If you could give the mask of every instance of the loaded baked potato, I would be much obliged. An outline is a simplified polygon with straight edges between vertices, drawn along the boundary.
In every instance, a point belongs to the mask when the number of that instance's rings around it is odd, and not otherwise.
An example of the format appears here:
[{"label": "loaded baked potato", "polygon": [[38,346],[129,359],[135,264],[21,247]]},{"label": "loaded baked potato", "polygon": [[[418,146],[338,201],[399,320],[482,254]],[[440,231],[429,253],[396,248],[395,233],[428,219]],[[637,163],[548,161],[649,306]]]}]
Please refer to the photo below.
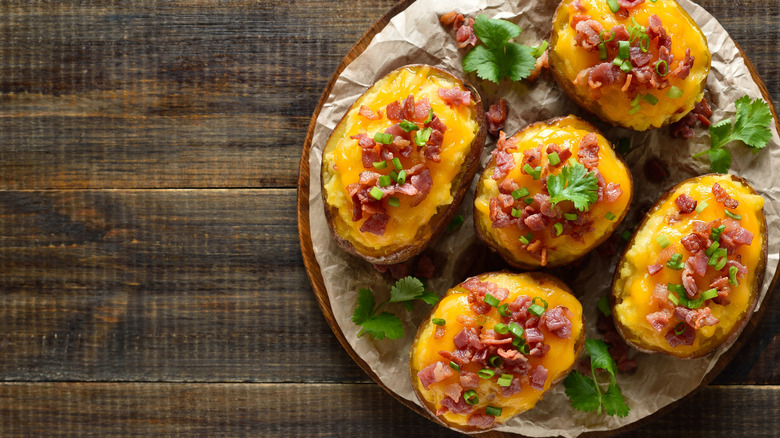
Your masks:
[{"label": "loaded baked potato", "polygon": [[378,81],[359,97],[336,127],[324,147],[322,165],[322,193],[328,225],[337,243],[345,250],[376,264],[392,264],[402,262],[421,252],[452,218],[476,172],[485,139],[484,110],[479,94],[461,80],[442,70],[426,65],[410,65],[393,71]]},{"label": "loaded baked potato", "polygon": [[590,124],[573,115],[532,124],[508,139],[501,134],[492,158],[479,179],[474,206],[475,228],[479,237],[513,266],[523,269],[563,265],[577,259],[602,242],[613,232],[628,210],[633,192],[632,179],[628,168],[613,150],[609,142]]},{"label": "loaded baked potato", "polygon": [[574,101],[606,122],[639,131],[660,127],[679,120],[694,108],[702,99],[711,60],[706,38],[696,23],[675,0],[562,0],[554,16],[549,55],[550,68],[557,82]]},{"label": "loaded baked potato", "polygon": [[682,358],[693,358],[705,355],[738,336],[752,313],[762,284],[767,254],[766,222],[763,211],[764,201],[744,179],[731,175],[709,174],[686,180],[669,190],[649,211],[633,236],[614,273],[612,288],[613,316],[616,328],[630,345],[644,352],[659,352]]},{"label": "loaded baked potato", "polygon": [[478,432],[496,427],[518,414],[533,408],[540,399],[572,369],[583,348],[585,335],[582,307],[566,285],[554,277],[541,273],[516,274],[507,272],[493,272],[470,278],[449,290],[420,327],[412,346],[410,363],[412,384],[420,401],[442,424],[463,432]]}]

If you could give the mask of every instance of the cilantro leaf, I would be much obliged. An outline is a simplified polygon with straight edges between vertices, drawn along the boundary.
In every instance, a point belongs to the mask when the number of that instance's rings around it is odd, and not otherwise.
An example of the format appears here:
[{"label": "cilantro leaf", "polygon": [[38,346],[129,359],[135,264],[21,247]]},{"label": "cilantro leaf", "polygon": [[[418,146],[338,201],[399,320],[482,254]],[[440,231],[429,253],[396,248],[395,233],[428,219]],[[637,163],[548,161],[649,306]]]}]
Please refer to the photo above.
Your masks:
[{"label": "cilantro leaf", "polygon": [[559,202],[567,200],[573,202],[576,209],[580,211],[587,211],[590,205],[598,200],[598,180],[595,174],[586,170],[585,166],[580,163],[576,163],[571,166],[564,166],[560,174],[556,175],[550,175],[547,180],[547,186],[550,197],[550,201],[553,206]]},{"label": "cilantro leaf", "polygon": [[767,103],[761,99],[757,98],[753,102],[747,94],[735,102],[736,110],[736,118],[732,138],[734,140],[740,140],[755,151],[764,148],[771,139],[771,131],[769,127],[772,120],[772,115]]},{"label": "cilantro leaf", "polygon": [[361,325],[372,316],[375,303],[373,295],[370,289],[361,288],[358,293],[358,304],[352,316],[352,321],[357,325]]},{"label": "cilantro leaf", "polygon": [[439,300],[439,299],[438,295],[432,292],[428,291],[427,291],[422,294],[416,297],[416,298],[421,300],[425,302],[427,304],[432,305],[436,304]]},{"label": "cilantro leaf", "polygon": [[509,78],[515,81],[520,81],[529,76],[535,67],[536,59],[532,53],[534,48],[512,43],[506,45],[502,66],[502,69]]},{"label": "cilantro leaf", "polygon": [[610,384],[607,391],[603,394],[602,401],[605,409],[608,415],[616,415],[619,417],[624,417],[628,415],[629,409],[625,402],[621,392],[616,382],[612,381]]},{"label": "cilantro leaf", "polygon": [[714,124],[712,124],[709,128],[710,135],[711,139],[711,149],[718,148],[724,145],[730,141],[730,137],[732,129],[732,123],[731,119],[726,119]]},{"label": "cilantro leaf", "polygon": [[608,371],[613,378],[616,374],[616,367],[614,361],[608,351],[609,346],[604,341],[592,339],[586,339],[585,346],[590,355],[591,361],[591,365],[593,369],[598,369],[600,368]]},{"label": "cilantro leaf", "polygon": [[416,298],[424,292],[424,285],[420,280],[412,276],[407,276],[397,281],[391,288],[391,293],[390,302],[399,302],[408,301]]},{"label": "cilantro leaf", "polygon": [[572,407],[575,409],[587,412],[600,412],[601,406],[595,384],[593,380],[585,377],[577,371],[572,371],[564,380],[565,393],[569,397]]},{"label": "cilantro leaf", "polygon": [[362,326],[365,332],[372,335],[375,339],[380,340],[384,339],[386,337],[389,339],[397,339],[403,336],[404,330],[401,320],[397,316],[388,312],[384,312],[374,316],[363,322]]},{"label": "cilantro leaf", "polygon": [[500,48],[508,42],[512,38],[519,36],[522,30],[520,26],[505,20],[489,18],[483,14],[476,18],[474,26],[474,31],[476,35],[488,49],[493,49]]},{"label": "cilantro leaf", "polygon": [[502,77],[501,70],[498,60],[494,54],[490,50],[483,46],[476,46],[463,57],[462,64],[465,72],[469,73],[476,72],[478,77],[498,84]]},{"label": "cilantro leaf", "polygon": [[712,172],[721,173],[727,173],[731,163],[732,159],[731,153],[728,149],[724,148],[709,149],[710,168]]}]

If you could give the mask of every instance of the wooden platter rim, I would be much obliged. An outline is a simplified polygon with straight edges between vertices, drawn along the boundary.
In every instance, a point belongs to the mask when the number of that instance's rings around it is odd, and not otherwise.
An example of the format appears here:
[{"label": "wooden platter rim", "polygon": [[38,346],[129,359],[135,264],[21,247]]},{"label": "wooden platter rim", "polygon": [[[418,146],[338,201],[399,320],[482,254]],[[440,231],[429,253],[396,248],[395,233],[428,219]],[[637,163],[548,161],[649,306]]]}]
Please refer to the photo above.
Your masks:
[{"label": "wooden platter rim", "polygon": [[[340,62],[327,84],[313,112],[304,141],[299,170],[297,202],[298,231],[304,265],[318,303],[328,324],[342,346],[363,371],[383,389],[401,403],[434,423],[439,424],[426,410],[414,403],[400,396],[386,386],[372,370],[370,366],[352,348],[335,319],[319,265],[314,254],[310,229],[309,212],[310,176],[309,158],[316,121],[337,80],[349,64],[355,60],[367,48],[374,36],[384,29],[391,19],[413,4],[415,0],[400,0],[371,26],[352,47]],[[752,334],[766,310],[766,304],[774,290],[780,277],[780,269],[777,269],[759,309],[753,314],[738,338],[720,358],[695,389],[682,397],[649,415],[622,427],[605,431],[588,432],[580,436],[591,437],[603,437],[610,436],[637,428],[672,410],[711,382],[731,361]],[[769,105],[777,131],[780,132],[780,125],[775,107],[767,89],[754,66],[737,42],[729,35],[742,57],[763,98]],[[520,437],[524,435],[497,431],[490,431],[478,435],[487,438],[502,438]]]}]

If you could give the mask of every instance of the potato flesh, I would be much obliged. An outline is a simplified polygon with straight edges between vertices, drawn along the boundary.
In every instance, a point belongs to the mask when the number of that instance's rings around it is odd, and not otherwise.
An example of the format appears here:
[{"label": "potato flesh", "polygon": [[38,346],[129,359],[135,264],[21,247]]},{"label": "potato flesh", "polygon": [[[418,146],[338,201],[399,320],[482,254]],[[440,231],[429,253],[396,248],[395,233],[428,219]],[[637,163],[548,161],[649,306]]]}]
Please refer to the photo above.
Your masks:
[{"label": "potato flesh", "polygon": [[[620,184],[623,194],[613,203],[598,202],[589,210],[593,223],[594,231],[584,234],[582,244],[565,235],[555,237],[552,224],[543,232],[534,234],[534,239],[541,239],[544,247],[548,248],[548,265],[557,265],[569,262],[586,253],[600,239],[614,230],[619,221],[606,219],[607,212],[612,212],[618,219],[628,207],[632,188],[630,176],[623,162],[618,159],[609,142],[601,135],[597,134],[600,160],[597,168],[607,183],[612,182]],[[518,144],[518,151],[513,154],[516,165],[506,177],[516,180],[521,187],[528,187],[531,198],[542,190],[542,183],[521,171],[522,151],[527,149],[534,148],[540,143],[546,147],[550,142],[572,150],[572,157],[577,157],[578,145],[583,136],[592,131],[588,124],[573,116],[568,116],[550,125],[534,125],[514,136],[522,139]],[[482,230],[489,235],[490,239],[510,251],[514,258],[528,265],[539,266],[539,260],[518,246],[518,239],[528,233],[520,231],[519,227],[493,228],[490,219],[490,199],[499,195],[498,182],[492,179],[494,165],[490,165],[485,171],[479,183],[475,206],[478,212],[477,219]],[[548,156],[543,149],[542,159],[545,164]],[[560,207],[567,207],[570,202],[563,202]],[[573,213],[580,213],[569,206]],[[554,173],[560,173],[559,167]]]},{"label": "potato flesh", "polygon": [[[451,107],[438,96],[438,88],[457,88],[466,91],[462,84],[439,74],[425,65],[396,70],[373,86],[353,104],[344,120],[339,124],[327,144],[323,155],[324,183],[328,204],[338,209],[338,214],[333,217],[335,231],[344,238],[361,246],[378,250],[383,249],[388,253],[415,243],[421,227],[429,227],[429,222],[441,206],[452,204],[452,182],[461,171],[479,127],[475,119],[475,105]],[[353,222],[352,202],[346,190],[347,185],[358,182],[361,171],[378,171],[364,168],[362,162],[362,150],[357,140],[349,137],[365,132],[371,137],[396,123],[387,119],[385,109],[388,104],[397,101],[401,102],[412,93],[416,102],[427,96],[434,112],[446,125],[442,147],[440,163],[426,162],[431,172],[433,183],[431,191],[419,205],[412,207],[407,197],[399,195],[400,207],[386,207],[390,220],[382,236],[359,231],[366,218]],[[381,109],[383,118],[377,120],[369,120],[358,114],[361,104],[376,112]],[[408,169],[419,162],[414,151],[410,158],[400,157],[403,167]],[[388,168],[378,172],[388,175],[393,167],[392,163],[388,163]]]},{"label": "potato flesh", "polygon": [[[663,351],[681,357],[688,357],[695,353],[702,354],[715,348],[729,336],[736,325],[743,319],[752,299],[751,292],[757,274],[756,267],[761,259],[765,237],[761,232],[761,212],[764,202],[763,197],[753,194],[743,185],[726,177],[705,176],[699,180],[684,184],[665,200],[637,233],[634,242],[619,265],[621,270],[615,289],[618,299],[614,312],[617,319],[628,331],[624,330],[624,336],[632,343],[658,351]],[[725,218],[724,206],[716,201],[712,193],[712,186],[716,182],[728,191],[731,197],[739,202],[739,207],[731,211],[741,216],[740,225],[752,233],[755,237],[750,245],[741,245],[731,259],[741,255],[741,262],[750,270],[744,278],[739,278],[739,286],[731,286],[730,305],[722,306],[708,300],[703,304],[710,307],[713,315],[720,320],[718,325],[698,328],[694,343],[688,346],[682,345],[672,348],[664,338],[667,328],[659,333],[652,328],[645,316],[661,309],[651,303],[651,296],[656,284],[681,284],[681,272],[665,268],[653,277],[648,274],[647,267],[656,263],[661,249],[655,238],[661,234],[665,235],[686,259],[691,255],[680,244],[681,238],[691,233],[691,220],[685,220],[669,225],[666,220],[668,216],[679,211],[674,202],[679,194],[686,193],[699,203],[705,201],[709,205],[701,212],[681,216],[706,222]],[[704,280],[697,280],[700,292],[709,288],[709,284],[716,276],[710,267]]]},{"label": "potato flesh", "polygon": [[[662,126],[671,115],[672,122],[680,119],[691,110],[703,97],[702,84],[709,72],[711,56],[706,39],[690,16],[673,0],[659,0],[652,2],[647,0],[629,14],[639,24],[646,27],[650,16],[657,13],[667,33],[672,37],[672,54],[674,58],[670,71],[674,69],[685,56],[686,49],[690,49],[695,62],[689,75],[683,80],[670,73],[665,77],[671,85],[678,87],[684,94],[678,98],[670,98],[666,96],[670,88],[659,90],[642,86],[638,89],[641,95],[650,93],[659,100],[655,106],[645,101],[640,101],[641,110],[634,115],[629,115],[632,97],[621,90],[623,83],[601,88],[600,98],[589,103],[599,107],[602,114],[611,121],[639,131]],[[555,24],[558,34],[557,45],[553,48],[563,62],[559,67],[564,77],[573,83],[581,71],[601,63],[598,51],[588,51],[574,44],[576,31],[569,25],[574,15],[589,15],[607,30],[622,23],[627,28],[632,24],[630,18],[620,18],[614,15],[605,0],[578,0],[585,8],[584,12],[577,10],[573,1],[568,1],[566,6],[559,9]],[[574,92],[584,101],[591,100],[591,91],[586,78],[574,86]]]},{"label": "potato flesh", "polygon": [[[483,410],[488,405],[502,408],[502,413],[495,421],[502,423],[517,414],[533,408],[554,381],[559,379],[569,370],[576,359],[576,346],[583,329],[581,304],[574,296],[563,290],[552,281],[545,278],[534,278],[528,274],[516,274],[498,273],[479,279],[491,282],[509,290],[509,296],[501,303],[510,303],[523,294],[532,297],[538,296],[546,300],[550,309],[560,305],[572,310],[572,336],[568,339],[562,339],[544,329],[545,343],[552,347],[543,358],[529,357],[532,371],[539,364],[547,368],[549,373],[542,392],[524,384],[522,391],[510,397],[501,397],[501,388],[496,382],[498,375],[489,380],[480,378],[480,386],[476,390],[480,401],[474,410]],[[412,348],[411,364],[414,370],[414,383],[418,392],[437,409],[441,407],[441,401],[445,396],[444,391],[447,385],[458,382],[457,374],[425,389],[416,377],[416,372],[438,361],[446,361],[437,353],[442,350],[455,351],[453,338],[465,327],[457,321],[458,314],[477,318],[469,307],[466,290],[459,287],[450,289],[429,318],[420,332]],[[441,415],[450,423],[466,426],[469,414],[455,414],[449,411]],[[434,317],[446,320],[446,333],[441,339],[434,339],[436,327],[431,321]],[[488,314],[483,329],[492,329],[502,318],[494,307]],[[477,374],[481,367],[478,363],[468,363],[462,368]],[[493,400],[488,401],[489,394],[497,394]]]}]

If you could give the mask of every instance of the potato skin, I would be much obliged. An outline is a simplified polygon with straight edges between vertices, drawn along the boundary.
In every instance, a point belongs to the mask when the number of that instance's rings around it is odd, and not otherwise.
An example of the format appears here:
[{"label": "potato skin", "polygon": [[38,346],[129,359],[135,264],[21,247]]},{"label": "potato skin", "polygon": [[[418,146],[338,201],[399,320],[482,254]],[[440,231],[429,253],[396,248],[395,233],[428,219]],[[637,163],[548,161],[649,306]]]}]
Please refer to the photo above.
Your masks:
[{"label": "potato skin", "polygon": [[[418,399],[429,413],[431,418],[442,425],[467,434],[481,433],[500,426],[515,416],[527,411],[528,409],[522,410],[507,418],[503,422],[495,421],[488,429],[483,429],[472,426],[459,424],[449,421],[443,416],[436,416],[437,407],[425,397],[416,383],[418,379],[417,374],[420,370],[415,367],[414,358],[416,349],[427,328],[432,326],[432,318],[442,302],[441,301],[421,324],[414,339],[410,356],[410,376],[415,393]],[[569,287],[559,279],[551,275],[540,272],[530,272],[519,274],[505,270],[486,273],[476,276],[482,281],[487,281],[498,278],[526,278],[536,282],[548,282],[575,300],[573,293]],[[575,314],[575,318],[579,318],[579,323],[581,328],[573,346],[573,359],[567,368],[559,372],[551,382],[550,386],[541,394],[537,400],[541,400],[546,393],[553,389],[555,385],[564,379],[574,367],[584,348],[585,338],[585,321],[584,316],[580,307],[579,314]],[[526,290],[530,296],[532,291]],[[462,286],[462,282],[456,288]],[[447,295],[451,295],[450,290]]]},{"label": "potato skin", "polygon": [[722,346],[731,344],[740,334],[747,324],[755,308],[764,277],[768,250],[766,220],[763,210],[759,210],[756,215],[760,230],[758,234],[762,241],[759,259],[755,267],[748,266],[751,272],[755,272],[749,288],[749,301],[740,320],[736,322],[727,335],[717,344],[700,348],[688,354],[680,354],[666,350],[650,344],[641,338],[637,338],[636,331],[632,326],[624,324],[620,319],[615,309],[622,301],[622,290],[618,284],[622,278],[621,269],[628,264],[627,254],[635,244],[640,233],[659,210],[663,204],[673,196],[679,194],[678,190],[683,186],[691,183],[696,184],[704,178],[717,177],[733,181],[740,184],[749,194],[758,196],[757,192],[745,179],[735,175],[705,174],[683,181],[666,191],[646,214],[625,249],[615,269],[612,281],[610,299],[614,324],[623,339],[631,346],[641,352],[654,354],[658,353],[665,354],[682,359],[693,359],[705,356],[719,350]]},{"label": "potato skin", "polygon": [[[629,169],[620,155],[612,152],[617,165],[624,170],[630,187],[622,187],[624,191],[622,196],[626,196],[625,208],[618,212],[617,216],[609,230],[589,245],[568,256],[561,258],[548,256],[550,261],[543,267],[548,268],[565,265],[582,257],[605,241],[624,219],[630,206],[633,195],[633,179]],[[533,264],[522,260],[508,248],[515,242],[503,242],[499,240],[497,235],[489,230],[479,219],[482,214],[479,210],[475,199],[474,209],[473,213],[476,233],[479,239],[500,255],[509,264],[517,269],[526,270],[538,269],[543,266],[535,259]],[[574,116],[558,117],[534,123],[524,128],[512,137],[523,139],[534,136],[537,131],[544,128],[560,126],[567,127],[571,126],[591,132],[602,138],[604,137],[593,124]],[[489,178],[495,163],[495,157],[493,157],[484,169],[477,187],[477,199],[482,195],[482,183],[484,179]]]},{"label": "potato skin", "polygon": [[[572,75],[565,73],[568,59],[557,49],[561,35],[568,26],[569,15],[566,11],[577,1],[588,3],[602,0],[563,0],[557,8],[553,18],[549,59],[550,69],[556,81],[566,94],[580,106],[602,120],[613,125],[640,131],[662,127],[682,119],[703,97],[710,65],[711,55],[707,46],[706,38],[700,28],[685,10],[673,0],[659,0],[653,3],[648,1],[636,8],[655,7],[656,3],[665,3],[673,7],[681,20],[689,25],[689,37],[703,41],[703,50],[695,56],[694,66],[689,77],[682,81],[673,78],[673,85],[678,85],[685,90],[684,97],[677,99],[665,97],[669,87],[653,92],[661,103],[650,108],[649,115],[644,109],[633,115],[628,114],[629,103],[634,97],[624,93],[624,99],[607,101],[601,93],[602,87],[595,94],[587,91],[587,86],[580,88],[574,82]],[[650,88],[640,85],[638,91],[640,96],[646,92],[651,92]],[[617,118],[614,113],[610,114],[617,107],[623,108],[620,114]],[[673,44],[680,45],[674,34],[671,34]],[[660,107],[668,104],[666,110],[659,110]]]},{"label": "potato skin", "polygon": [[[402,69],[430,69],[432,75],[436,75],[450,79],[454,83],[461,85],[470,91],[474,105],[474,117],[479,129],[470,146],[460,171],[452,181],[451,193],[453,200],[449,205],[440,205],[432,218],[418,229],[413,243],[387,251],[383,248],[377,249],[365,246],[340,234],[335,226],[334,221],[338,214],[338,208],[328,203],[328,193],[325,183],[326,171],[324,158],[322,165],[322,195],[325,217],[334,240],[344,251],[360,257],[373,264],[389,265],[403,262],[410,259],[424,250],[445,228],[457,211],[479,166],[479,161],[484,145],[487,131],[484,119],[484,109],[481,97],[475,88],[470,84],[441,69],[426,65],[407,65],[393,71],[378,81],[362,95],[343,117],[333,132],[327,144],[331,143],[338,130],[365,95],[389,76]],[[403,100],[406,96],[399,96],[397,100]]]}]

